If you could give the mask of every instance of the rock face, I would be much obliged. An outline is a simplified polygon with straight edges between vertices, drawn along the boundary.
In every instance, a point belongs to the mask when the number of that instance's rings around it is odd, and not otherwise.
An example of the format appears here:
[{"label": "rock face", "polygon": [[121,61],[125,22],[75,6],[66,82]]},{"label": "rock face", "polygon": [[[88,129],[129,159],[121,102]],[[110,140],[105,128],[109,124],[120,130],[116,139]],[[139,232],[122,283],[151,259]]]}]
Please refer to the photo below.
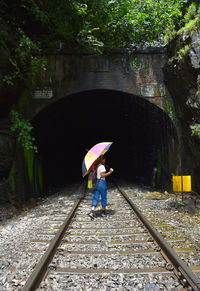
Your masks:
[{"label": "rock face", "polygon": [[10,185],[7,179],[8,179],[9,173],[14,159],[15,149],[15,140],[13,136],[11,134],[9,128],[10,127],[8,121],[5,119],[1,119],[0,126],[0,201],[5,201],[9,200],[9,198],[11,191]]},{"label": "rock face", "polygon": [[183,33],[176,38],[168,47],[168,52],[169,60],[164,69],[166,84],[174,102],[175,113],[177,120],[177,126],[179,134],[180,148],[180,152],[182,159],[181,172],[179,175],[192,175],[192,189],[195,191],[200,192],[200,181],[199,177],[200,171],[200,137],[191,135],[191,125],[200,123],[200,30],[192,33],[188,31],[183,31]]},{"label": "rock face", "polygon": [[0,179],[6,178],[8,177],[12,162],[14,157],[15,141],[9,129],[9,124],[4,121],[5,122],[1,122],[0,131]]}]

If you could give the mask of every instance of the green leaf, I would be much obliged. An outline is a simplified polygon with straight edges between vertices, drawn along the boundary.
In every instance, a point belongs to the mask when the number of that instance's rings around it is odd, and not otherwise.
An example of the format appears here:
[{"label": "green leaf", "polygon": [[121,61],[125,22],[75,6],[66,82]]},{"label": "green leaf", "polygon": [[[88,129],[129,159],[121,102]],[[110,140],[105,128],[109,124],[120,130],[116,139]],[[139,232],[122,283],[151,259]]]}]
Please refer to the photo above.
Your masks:
[{"label": "green leaf", "polygon": [[16,138],[19,143],[25,148],[29,150],[34,150],[35,154],[36,153],[38,152],[37,148],[34,144],[35,138],[31,136],[31,131],[33,128],[33,127],[29,121],[22,118],[20,116],[18,112],[14,110],[11,110],[10,116],[11,122],[12,123],[10,129],[10,130],[16,134]]}]

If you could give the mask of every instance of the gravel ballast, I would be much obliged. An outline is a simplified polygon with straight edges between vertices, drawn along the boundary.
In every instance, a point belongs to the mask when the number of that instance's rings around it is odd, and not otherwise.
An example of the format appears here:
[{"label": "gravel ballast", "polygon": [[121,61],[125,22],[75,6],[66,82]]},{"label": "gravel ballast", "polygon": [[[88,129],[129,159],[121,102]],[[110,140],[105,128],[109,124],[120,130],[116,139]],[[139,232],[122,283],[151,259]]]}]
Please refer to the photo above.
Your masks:
[{"label": "gravel ballast", "polygon": [[[50,241],[60,225],[71,209],[78,196],[73,194],[74,184],[53,195],[40,199],[35,207],[24,211],[20,211],[9,205],[0,206],[0,217],[1,221],[0,230],[0,290],[4,291],[21,290],[26,280],[48,246]],[[175,228],[179,237],[184,235],[185,239],[184,245],[200,251],[200,210],[194,207],[194,204],[189,195],[185,196],[185,204],[181,206],[178,202],[180,199],[171,194],[152,191],[123,183],[122,187],[138,208],[146,215],[148,208],[148,213],[147,217],[153,225],[158,225],[157,230],[162,233],[163,227],[159,228],[159,224],[166,222],[166,229]],[[41,290],[98,290],[102,291],[107,290],[143,290],[144,286],[151,288],[160,287],[156,290],[181,290],[181,286],[174,286],[177,284],[170,276],[164,275],[160,278],[161,275],[143,275],[141,280],[141,276],[128,274],[90,274],[90,280],[86,274],[72,274],[70,275],[62,274],[62,280],[58,273],[56,280],[50,273]],[[126,265],[126,257],[121,258],[119,254],[110,256],[109,259],[101,260],[101,256],[91,256],[83,255],[79,261],[77,255],[77,265],[75,265],[70,256],[66,258],[65,262],[69,267],[78,268],[83,268],[95,261],[99,267],[108,266],[115,264],[115,269],[120,268],[131,267]],[[102,246],[101,250],[110,251],[115,250],[140,249],[140,244],[131,244],[123,246],[109,244]],[[108,202],[116,197],[116,202],[108,206],[108,213],[113,211],[119,195],[116,188],[108,187]],[[198,256],[194,257],[190,254],[182,254],[182,258],[189,264],[199,266]],[[81,227],[81,221],[73,224],[75,228],[71,230],[67,240],[79,241],[82,239],[76,236],[76,227]],[[84,247],[73,245],[66,241],[60,248],[68,251],[84,249]],[[127,236],[131,230],[127,228],[121,231],[119,235],[124,240],[128,240],[132,237]],[[140,255],[129,257],[129,262],[133,268],[135,259],[140,259]],[[79,214],[83,215],[84,220],[87,221],[88,217],[85,209],[79,209]],[[171,242],[171,246],[179,248],[183,244]],[[97,246],[90,244],[90,250],[98,250]],[[146,242],[146,249],[151,248],[152,242]],[[129,210],[123,209],[125,218],[129,214]],[[170,239],[170,231],[162,235]],[[87,225],[89,229],[92,224],[89,218]],[[105,229],[105,234],[112,232],[112,230]],[[101,227],[102,223],[99,221],[95,226]],[[154,255],[150,255],[156,261],[158,256]],[[164,261],[159,262],[162,268],[165,264]],[[88,236],[88,240],[93,241],[93,236]],[[85,232],[83,227],[79,232]],[[39,238],[45,242],[38,242]],[[97,237],[101,242],[101,236]],[[141,269],[144,262],[141,261]],[[91,230],[87,230],[88,235]],[[127,235],[123,236],[122,232]],[[88,212],[90,208],[86,208]],[[154,266],[150,263],[150,267]]]}]

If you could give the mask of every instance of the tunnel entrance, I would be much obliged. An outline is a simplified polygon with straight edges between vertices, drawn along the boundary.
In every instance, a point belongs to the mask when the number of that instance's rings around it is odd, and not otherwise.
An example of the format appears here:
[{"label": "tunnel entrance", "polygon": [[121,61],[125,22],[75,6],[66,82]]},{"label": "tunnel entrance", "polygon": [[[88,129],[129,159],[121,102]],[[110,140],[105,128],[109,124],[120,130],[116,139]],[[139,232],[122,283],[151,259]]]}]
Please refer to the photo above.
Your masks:
[{"label": "tunnel entrance", "polygon": [[113,141],[113,145],[107,155],[107,161],[115,170],[115,177],[129,180],[149,186],[161,186],[169,183],[170,173],[175,166],[175,153],[176,133],[172,123],[169,118],[160,108],[140,97],[116,91],[108,90],[94,90],[92,91],[82,92],[68,96],[58,101],[44,109],[34,118],[33,122],[37,144],[39,151],[39,155],[43,165],[44,183],[45,189],[63,186],[69,182],[77,181],[81,179],[81,164],[87,150],[97,143],[103,141]]}]

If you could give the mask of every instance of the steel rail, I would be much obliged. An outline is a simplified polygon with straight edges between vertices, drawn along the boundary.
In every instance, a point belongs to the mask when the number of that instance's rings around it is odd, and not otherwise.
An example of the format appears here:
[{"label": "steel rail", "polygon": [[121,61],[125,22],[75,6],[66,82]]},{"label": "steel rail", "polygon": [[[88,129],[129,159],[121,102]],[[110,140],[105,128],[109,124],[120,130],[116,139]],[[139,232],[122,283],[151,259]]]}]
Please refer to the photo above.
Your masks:
[{"label": "steel rail", "polygon": [[158,244],[168,258],[175,268],[179,275],[181,272],[181,276],[179,276],[179,278],[183,276],[187,281],[189,285],[193,288],[194,291],[196,291],[200,290],[200,280],[187,265],[184,261],[180,259],[176,253],[171,247],[164,239],[161,235],[151,224],[142,214],[123,190],[118,186],[116,182],[115,183],[115,184],[119,191],[129,204],[132,208],[138,217],[142,222],[152,236]]},{"label": "steel rail", "polygon": [[61,226],[45,252],[36,266],[32,273],[27,280],[22,290],[23,291],[32,291],[36,290],[39,286],[47,270],[48,266],[52,260],[61,241],[64,235],[66,230],[70,223],[80,203],[84,197],[86,188],[86,184],[84,183],[83,182],[75,192],[76,194],[83,192],[83,194],[75,203],[67,217]]}]

